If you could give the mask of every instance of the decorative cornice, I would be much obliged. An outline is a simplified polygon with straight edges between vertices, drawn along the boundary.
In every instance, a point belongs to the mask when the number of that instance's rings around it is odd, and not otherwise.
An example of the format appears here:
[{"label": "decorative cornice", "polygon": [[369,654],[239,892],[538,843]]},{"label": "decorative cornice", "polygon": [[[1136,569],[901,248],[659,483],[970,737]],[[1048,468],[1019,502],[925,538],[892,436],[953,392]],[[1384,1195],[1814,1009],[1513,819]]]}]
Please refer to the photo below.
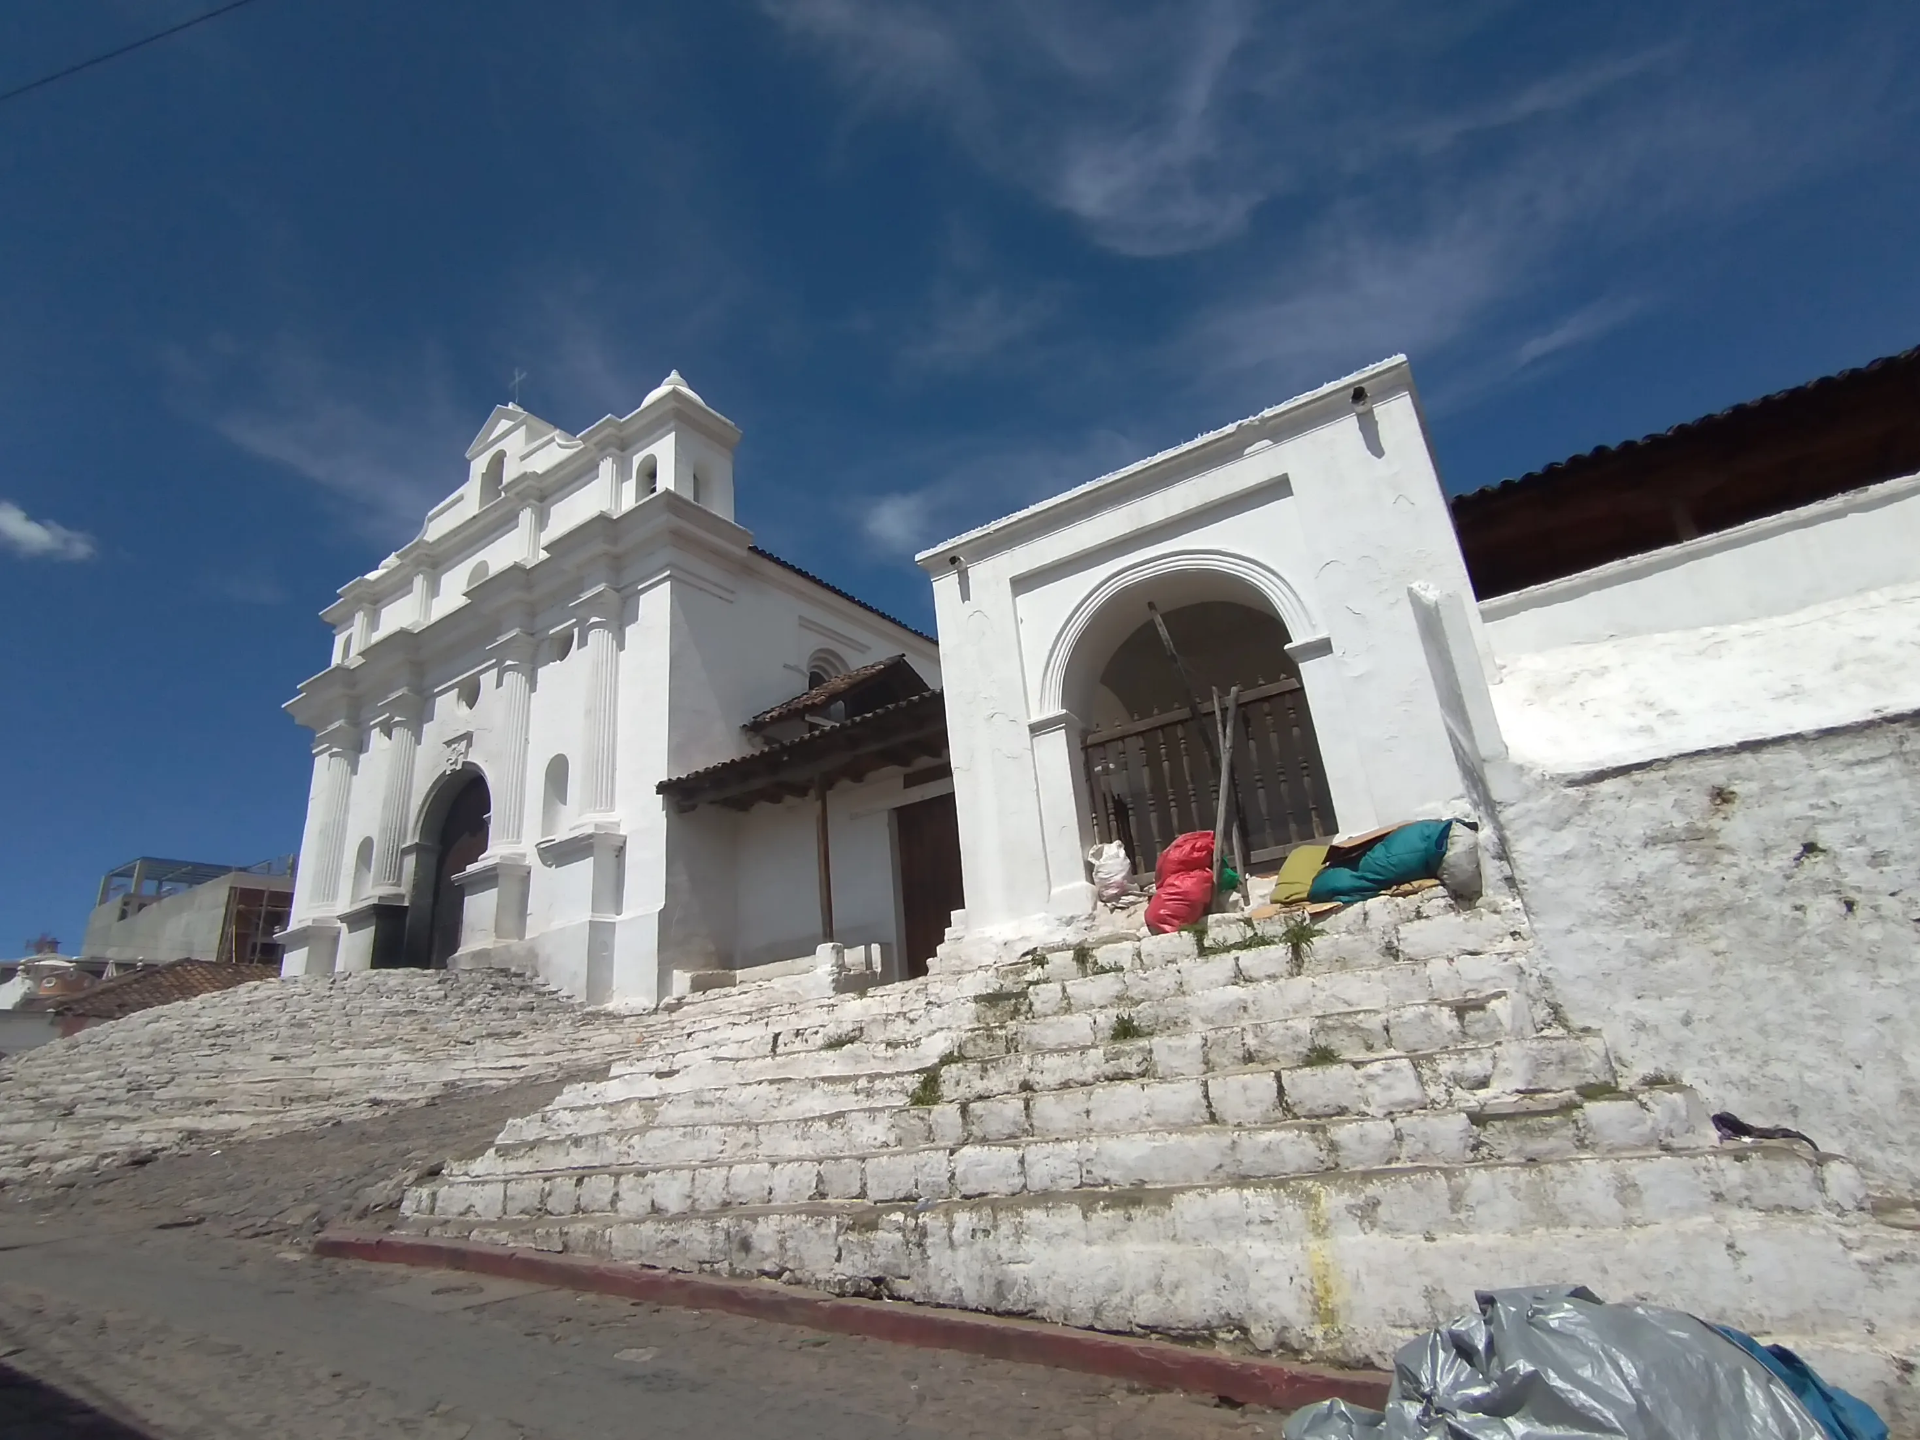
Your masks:
[{"label": "decorative cornice", "polygon": [[578,829],[566,835],[543,839],[534,846],[541,863],[551,868],[566,865],[590,853],[607,853],[623,848],[626,836],[605,822],[600,822],[589,828]]},{"label": "decorative cornice", "polygon": [[539,638],[527,628],[516,628],[503,634],[486,647],[487,652],[502,667],[530,667],[534,660]]},{"label": "decorative cornice", "polygon": [[453,881],[465,891],[490,882],[497,885],[503,874],[528,872],[531,867],[525,859],[509,852],[501,852],[482,856],[476,863],[452,877]]},{"label": "decorative cornice", "polygon": [[410,725],[417,724],[425,713],[425,698],[415,688],[408,686],[393,691],[379,702],[376,719],[383,725],[389,725],[396,722]]},{"label": "decorative cornice", "polygon": [[313,743],[313,751],[316,755],[324,753],[357,754],[360,749],[362,738],[361,726],[345,720],[335,720],[317,731]]}]

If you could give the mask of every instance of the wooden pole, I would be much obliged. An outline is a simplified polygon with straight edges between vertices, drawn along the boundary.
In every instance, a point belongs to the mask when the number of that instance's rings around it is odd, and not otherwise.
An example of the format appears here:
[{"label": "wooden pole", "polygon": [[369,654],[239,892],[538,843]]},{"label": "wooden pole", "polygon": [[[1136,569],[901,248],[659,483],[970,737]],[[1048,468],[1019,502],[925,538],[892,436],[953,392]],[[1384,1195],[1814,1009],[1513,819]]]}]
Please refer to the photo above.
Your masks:
[{"label": "wooden pole", "polygon": [[[1224,850],[1230,805],[1233,747],[1223,742],[1220,747],[1221,759],[1214,832],[1214,874],[1216,889],[1225,863]],[[1223,731],[1216,731],[1216,740],[1223,741],[1230,739],[1232,725],[1237,712],[1238,684],[1230,689],[1227,704],[1227,728]],[[1217,689],[1213,694],[1214,724],[1219,727],[1221,716]]]},{"label": "wooden pole", "polygon": [[831,881],[828,806],[828,782],[824,775],[816,779],[817,816],[816,825],[820,922],[822,943],[834,941],[834,928]]},{"label": "wooden pole", "polygon": [[1173,665],[1186,693],[1193,718],[1207,747],[1217,774],[1219,770],[1221,758],[1216,735],[1209,734],[1207,727],[1202,721],[1202,711],[1193,680],[1175,646],[1165,623],[1155,603],[1148,600],[1147,607],[1166,654]]}]

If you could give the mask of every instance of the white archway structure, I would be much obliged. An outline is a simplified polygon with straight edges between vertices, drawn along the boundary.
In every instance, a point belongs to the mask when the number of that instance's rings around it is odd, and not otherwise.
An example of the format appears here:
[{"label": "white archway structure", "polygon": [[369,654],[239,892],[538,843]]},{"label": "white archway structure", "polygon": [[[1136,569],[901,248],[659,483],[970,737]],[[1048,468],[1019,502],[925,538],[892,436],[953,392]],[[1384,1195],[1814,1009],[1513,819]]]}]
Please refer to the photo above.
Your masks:
[{"label": "white archway structure", "polygon": [[1258,603],[1276,615],[1286,629],[1290,644],[1310,648],[1325,638],[1322,625],[1296,589],[1278,570],[1247,556],[1217,549],[1182,549],[1137,560],[1107,575],[1079,602],[1058,631],[1046,657],[1035,709],[1040,715],[1063,709],[1078,711],[1085,706],[1083,691],[1118,645],[1145,619],[1145,601],[1152,600],[1164,611],[1201,600],[1226,599]]},{"label": "white archway structure", "polygon": [[1093,826],[1081,746],[1100,673],[1116,649],[1146,618],[1149,598],[1164,610],[1224,599],[1270,612],[1280,620],[1304,690],[1339,827],[1347,833],[1443,810],[1466,794],[1408,592],[1413,584],[1456,595],[1471,594],[1405,362],[1397,358],[959,537],[917,557],[934,581],[968,903],[953,964],[986,958],[1079,923],[1094,910],[1084,859]]}]

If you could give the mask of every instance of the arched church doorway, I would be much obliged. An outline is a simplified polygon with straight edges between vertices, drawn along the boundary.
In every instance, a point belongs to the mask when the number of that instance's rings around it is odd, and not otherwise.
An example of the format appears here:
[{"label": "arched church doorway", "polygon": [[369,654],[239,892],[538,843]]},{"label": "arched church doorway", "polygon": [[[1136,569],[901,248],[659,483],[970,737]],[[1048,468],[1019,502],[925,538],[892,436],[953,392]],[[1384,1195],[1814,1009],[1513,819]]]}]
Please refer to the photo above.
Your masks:
[{"label": "arched church doorway", "polygon": [[484,778],[476,774],[464,780],[449,798],[438,830],[430,908],[430,947],[427,959],[431,968],[443,968],[460,945],[464,895],[454,878],[475,863],[485,853],[489,841],[490,793]]},{"label": "arched church doorway", "polygon": [[1286,651],[1289,638],[1283,623],[1266,608],[1231,599],[1203,599],[1163,609],[1164,638],[1138,595],[1120,601],[1142,617],[1109,656],[1091,693],[1083,749],[1094,833],[1100,841],[1122,841],[1138,874],[1150,874],[1160,853],[1179,833],[1215,828],[1217,696],[1223,713],[1232,687],[1240,689],[1232,746],[1232,783],[1249,864],[1274,864],[1296,845],[1337,834],[1337,823],[1298,666]]}]

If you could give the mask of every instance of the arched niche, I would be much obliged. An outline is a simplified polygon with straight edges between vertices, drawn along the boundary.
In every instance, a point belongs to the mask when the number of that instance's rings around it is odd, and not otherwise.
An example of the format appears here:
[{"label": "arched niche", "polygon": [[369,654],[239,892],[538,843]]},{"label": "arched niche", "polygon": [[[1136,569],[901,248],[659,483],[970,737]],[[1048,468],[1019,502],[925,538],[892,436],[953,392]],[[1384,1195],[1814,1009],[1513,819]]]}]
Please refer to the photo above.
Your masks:
[{"label": "arched niche", "polygon": [[373,837],[369,836],[361,840],[355,852],[350,892],[351,900],[356,902],[366,899],[371,892],[375,845]]},{"label": "arched niche", "polygon": [[569,801],[569,762],[564,754],[556,754],[549,761],[545,770],[542,792],[541,838],[552,838],[559,835],[567,820]]},{"label": "arched niche", "polygon": [[499,499],[502,493],[506,455],[504,451],[496,451],[489,458],[481,474],[477,495],[478,506],[483,508]]}]

